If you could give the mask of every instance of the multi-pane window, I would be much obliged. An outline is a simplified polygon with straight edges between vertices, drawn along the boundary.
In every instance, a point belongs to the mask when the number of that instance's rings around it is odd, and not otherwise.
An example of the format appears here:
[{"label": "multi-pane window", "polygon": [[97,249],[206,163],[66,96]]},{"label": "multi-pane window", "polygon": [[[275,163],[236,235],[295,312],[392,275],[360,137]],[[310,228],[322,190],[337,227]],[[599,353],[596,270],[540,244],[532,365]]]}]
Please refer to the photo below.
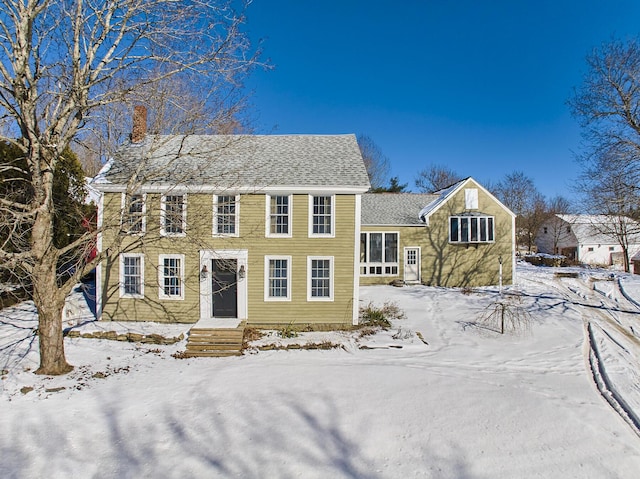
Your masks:
[{"label": "multi-pane window", "polygon": [[165,235],[182,235],[185,233],[186,225],[186,195],[163,195],[161,202],[161,232]]},{"label": "multi-pane window", "polygon": [[291,196],[268,196],[268,220],[269,218],[268,233],[271,236],[291,236],[291,226],[290,222],[291,218],[291,214],[290,210],[291,206]]},{"label": "multi-pane window", "polygon": [[122,228],[124,232],[131,234],[142,234],[145,230],[145,197],[141,194],[132,195],[128,194],[123,194],[123,205]]},{"label": "multi-pane window", "polygon": [[393,276],[398,274],[398,233],[392,232],[368,232],[361,233],[360,244],[360,275],[370,275]]},{"label": "multi-pane window", "polygon": [[308,300],[333,300],[333,257],[308,257],[308,272],[309,276],[308,291]]},{"label": "multi-pane window", "polygon": [[237,197],[233,195],[219,195],[215,197],[214,214],[214,234],[221,235],[228,235],[235,236],[238,234],[237,213]]},{"label": "multi-pane window", "polygon": [[485,243],[494,241],[494,218],[489,216],[452,216],[450,219],[450,233],[449,238],[451,243]]},{"label": "multi-pane window", "polygon": [[120,254],[120,297],[131,297],[138,298],[143,296],[144,292],[144,258],[142,254]]},{"label": "multi-pane window", "polygon": [[184,299],[184,289],[183,285],[184,279],[184,255],[160,255],[159,260],[159,285],[160,287],[159,294],[162,299]]},{"label": "multi-pane window", "polygon": [[333,204],[334,196],[312,196],[310,203],[310,214],[311,218],[310,225],[310,235],[333,236],[333,221],[334,217]]},{"label": "multi-pane window", "polygon": [[273,257],[265,257],[265,300],[280,301],[290,300],[291,288],[290,274],[291,260],[291,256]]}]

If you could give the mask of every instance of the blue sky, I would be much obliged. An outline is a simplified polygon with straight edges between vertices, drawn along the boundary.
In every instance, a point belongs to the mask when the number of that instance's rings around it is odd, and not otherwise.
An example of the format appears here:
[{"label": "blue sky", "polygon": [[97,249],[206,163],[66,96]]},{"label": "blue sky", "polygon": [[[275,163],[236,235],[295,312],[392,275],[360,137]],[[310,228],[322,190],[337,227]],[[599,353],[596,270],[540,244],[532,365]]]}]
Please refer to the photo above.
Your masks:
[{"label": "blue sky", "polygon": [[247,85],[254,91],[252,99],[258,133],[367,134],[391,160],[392,174],[412,188],[417,171],[431,164],[445,165],[463,176],[472,176],[482,182],[501,180],[505,174],[518,170],[531,177],[544,196],[572,196],[571,183],[580,170],[572,152],[579,150],[580,130],[565,104],[574,87],[579,86],[585,70],[585,55],[614,36],[624,39],[640,34],[640,2],[629,0],[538,1],[498,0],[427,1],[337,0],[310,1],[278,0],[255,0],[249,8],[247,28],[254,41],[262,38],[264,53],[275,69],[255,72]]}]

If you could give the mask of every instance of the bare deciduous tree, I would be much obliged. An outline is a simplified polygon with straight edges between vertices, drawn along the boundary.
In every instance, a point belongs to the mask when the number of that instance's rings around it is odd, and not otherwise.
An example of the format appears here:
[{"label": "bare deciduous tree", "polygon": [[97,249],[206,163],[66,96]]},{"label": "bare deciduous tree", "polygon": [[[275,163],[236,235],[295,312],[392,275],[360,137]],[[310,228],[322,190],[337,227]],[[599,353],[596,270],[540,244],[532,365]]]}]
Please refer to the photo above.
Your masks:
[{"label": "bare deciduous tree", "polygon": [[[91,230],[63,248],[55,248],[53,221],[56,208],[53,199],[53,177],[64,150],[75,140],[106,127],[100,114],[116,103],[136,101],[159,85],[172,79],[199,86],[204,103],[216,108],[208,99],[232,98],[244,76],[257,61],[246,35],[242,32],[243,14],[232,7],[238,3],[230,0],[175,1],[171,0],[116,0],[96,2],[84,0],[3,0],[0,15],[0,110],[6,121],[0,139],[11,143],[21,151],[27,167],[12,177],[6,176],[16,166],[3,163],[3,175],[11,186],[0,198],[3,220],[12,226],[12,232],[0,247],[0,268],[21,271],[29,277],[39,318],[40,366],[36,372],[43,374],[62,374],[72,369],[65,359],[61,316],[66,296],[78,279],[102,260],[101,256],[78,265],[69,277],[59,275],[61,263],[72,252],[80,252],[76,257],[88,258],[83,252],[93,248],[96,232]],[[30,191],[29,201],[21,201],[20,191]]]},{"label": "bare deciduous tree", "polygon": [[629,230],[631,223],[620,219],[626,216],[638,217],[640,209],[640,191],[638,186],[640,178],[640,41],[636,38],[627,41],[613,40],[594,50],[586,58],[587,72],[581,85],[568,102],[574,116],[580,122],[584,142],[577,159],[582,163],[583,170],[577,189],[582,195],[583,202],[591,212],[612,217],[607,223],[615,227],[607,228],[623,247],[625,268],[628,272],[628,236],[638,232]]},{"label": "bare deciduous tree", "polygon": [[521,305],[522,300],[521,296],[504,296],[488,305],[478,317],[477,323],[485,326],[502,334],[506,332],[517,333],[527,331],[530,327],[532,319],[526,308]]},{"label": "bare deciduous tree", "polygon": [[525,247],[530,251],[535,241],[538,230],[546,218],[546,206],[544,198],[538,191],[532,179],[521,172],[516,171],[505,176],[503,180],[492,186],[492,193],[504,204],[516,214],[516,226],[517,244]]},{"label": "bare deciduous tree", "polygon": [[637,38],[625,42],[614,40],[593,51],[587,58],[587,71],[582,85],[575,92],[568,102],[573,114],[581,124],[584,141],[584,149],[579,158],[588,163],[613,157],[627,164],[637,163],[640,155],[640,44]]},{"label": "bare deciduous tree", "polygon": [[591,156],[590,161],[583,164],[583,171],[577,184],[578,189],[582,198],[582,203],[589,211],[597,214],[592,225],[597,232],[609,238],[619,244],[622,249],[623,265],[626,272],[630,271],[630,244],[637,243],[640,235],[640,224],[637,223],[639,202],[637,185],[638,177],[636,173],[637,164],[629,162],[626,153],[619,157],[612,148],[608,153],[600,151]]},{"label": "bare deciduous tree", "polygon": [[368,173],[371,186],[373,190],[385,187],[389,176],[390,164],[388,157],[386,157],[380,148],[369,136],[361,134],[356,138]]},{"label": "bare deciduous tree", "polygon": [[419,172],[415,180],[416,187],[420,192],[431,193],[445,188],[459,181],[463,178],[450,168],[440,165],[432,165]]}]

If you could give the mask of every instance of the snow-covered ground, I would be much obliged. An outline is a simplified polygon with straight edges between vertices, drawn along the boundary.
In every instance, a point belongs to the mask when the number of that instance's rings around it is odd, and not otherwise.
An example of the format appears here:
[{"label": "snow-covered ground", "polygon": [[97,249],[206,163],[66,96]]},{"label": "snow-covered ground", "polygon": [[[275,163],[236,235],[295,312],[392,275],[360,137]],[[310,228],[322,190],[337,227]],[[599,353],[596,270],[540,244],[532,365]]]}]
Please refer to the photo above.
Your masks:
[{"label": "snow-covered ground", "polygon": [[[412,478],[640,478],[640,439],[637,418],[640,413],[640,309],[621,294],[640,301],[640,278],[618,274],[613,282],[604,271],[519,266],[518,286],[506,289],[510,310],[528,313],[529,325],[517,334],[499,335],[490,326],[475,321],[500,296],[492,287],[465,294],[459,290],[425,287],[363,287],[362,304],[396,302],[407,314],[387,331],[361,338],[357,333],[308,333],[289,339],[266,336],[242,357],[175,359],[171,354],[185,349],[185,341],[167,346],[78,338],[65,339],[67,356],[75,371],[63,377],[39,377],[31,372],[38,366],[33,305],[28,302],[0,311],[0,472],[1,477],[182,478],[203,477],[280,478]],[[84,331],[106,328],[178,336],[186,326],[95,324],[79,290],[70,299],[66,314],[68,325]],[[343,347],[329,350],[258,350],[258,344],[304,342],[337,342]],[[578,272],[578,278],[555,278],[555,271]]]}]

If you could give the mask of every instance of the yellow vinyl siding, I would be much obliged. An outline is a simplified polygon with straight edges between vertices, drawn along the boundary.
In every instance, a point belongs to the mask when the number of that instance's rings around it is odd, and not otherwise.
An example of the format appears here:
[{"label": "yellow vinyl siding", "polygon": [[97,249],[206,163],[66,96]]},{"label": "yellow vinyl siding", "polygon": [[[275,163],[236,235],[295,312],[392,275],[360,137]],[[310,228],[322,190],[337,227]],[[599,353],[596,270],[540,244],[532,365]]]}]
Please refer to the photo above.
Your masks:
[{"label": "yellow vinyl siding", "polygon": [[[246,238],[246,246],[249,251],[249,273],[248,278],[251,282],[249,289],[249,323],[261,326],[291,324],[302,326],[306,324],[338,324],[351,325],[352,316],[355,219],[355,195],[336,195],[335,213],[336,217],[335,226],[336,232],[334,238],[308,237],[309,205],[309,195],[293,195],[292,238],[265,237],[265,195],[255,195],[253,199],[259,201],[252,210],[256,214],[248,219],[260,225],[256,229],[260,233]],[[291,256],[291,302],[264,302],[264,256],[285,255]],[[332,256],[334,260],[334,300],[330,302],[307,301],[307,256]],[[243,203],[243,214],[241,221],[247,216],[246,207]]]},{"label": "yellow vinyl siding", "polygon": [[[117,253],[112,254],[102,267],[103,293],[103,319],[196,322],[200,316],[200,295],[199,254],[201,250],[248,250],[248,258],[246,279],[248,291],[248,323],[255,325],[295,324],[348,325],[352,324],[352,306],[354,286],[355,195],[335,195],[335,238],[308,238],[309,196],[305,194],[292,195],[292,237],[266,237],[266,196],[262,194],[241,195],[238,208],[240,220],[238,237],[213,237],[213,194],[189,194],[187,198],[187,225],[185,237],[160,237],[160,194],[146,194],[146,233],[141,236],[120,235],[118,227],[106,229],[103,238],[103,250],[117,251],[122,248],[127,251],[145,254],[145,299],[119,298],[119,258]],[[291,302],[264,302],[264,256],[285,255],[291,256]],[[334,300],[330,302],[307,302],[307,256],[332,256],[334,260]],[[185,289],[184,300],[159,300],[157,263],[160,254],[185,254]],[[104,225],[120,225],[121,193],[104,193]]]},{"label": "yellow vinyl siding", "polygon": [[512,281],[513,233],[512,216],[498,203],[478,187],[478,213],[495,217],[494,234],[494,243],[460,244],[449,243],[449,217],[463,213],[465,209],[464,189],[477,187],[473,182],[469,182],[454,195],[430,217],[430,226],[426,228],[426,246],[422,251],[422,281],[426,284],[445,286],[471,286],[496,285],[499,281],[499,256],[503,261],[503,283],[509,285]]}]

